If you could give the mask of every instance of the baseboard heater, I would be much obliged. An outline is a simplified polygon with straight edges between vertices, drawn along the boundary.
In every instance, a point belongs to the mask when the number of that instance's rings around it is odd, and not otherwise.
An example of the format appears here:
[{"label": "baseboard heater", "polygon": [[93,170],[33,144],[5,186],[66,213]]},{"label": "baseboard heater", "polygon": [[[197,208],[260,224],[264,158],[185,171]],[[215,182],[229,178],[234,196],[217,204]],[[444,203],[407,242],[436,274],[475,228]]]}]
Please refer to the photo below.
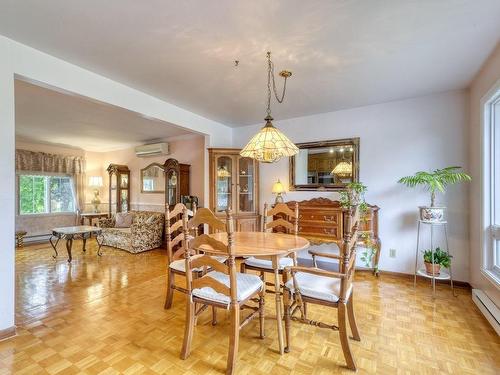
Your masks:
[{"label": "baseboard heater", "polygon": [[472,298],[474,302],[481,311],[485,317],[489,322],[497,333],[500,336],[500,310],[491,300],[484,292],[478,289],[472,289]]}]

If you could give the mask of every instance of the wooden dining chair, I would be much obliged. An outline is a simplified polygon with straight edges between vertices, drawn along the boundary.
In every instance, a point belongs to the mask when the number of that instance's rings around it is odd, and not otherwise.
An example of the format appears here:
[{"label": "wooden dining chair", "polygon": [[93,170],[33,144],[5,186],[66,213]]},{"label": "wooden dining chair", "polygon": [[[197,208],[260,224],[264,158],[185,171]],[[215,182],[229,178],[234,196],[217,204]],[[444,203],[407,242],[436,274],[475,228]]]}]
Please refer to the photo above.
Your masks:
[{"label": "wooden dining chair", "polygon": [[[183,246],[184,232],[182,227],[183,223],[182,217],[185,209],[185,214],[189,217],[193,217],[196,210],[196,206],[193,207],[193,211],[187,209],[183,203],[177,203],[171,211],[167,203],[165,209],[165,235],[167,250],[167,258],[168,262],[167,273],[167,294],[165,302],[165,309],[170,309],[172,306],[174,291],[175,290],[186,293],[186,289],[175,285],[175,275],[180,275],[185,276],[185,262],[184,260],[185,250]],[[202,272],[196,272],[198,276]],[[172,219],[177,221],[172,223]]]},{"label": "wooden dining chair", "polygon": [[[190,353],[196,318],[205,306],[210,306],[228,309],[231,317],[229,347],[226,374],[233,374],[235,370],[239,340],[239,330],[258,314],[260,325],[260,337],[264,338],[264,312],[263,295],[264,284],[258,276],[236,272],[235,257],[233,246],[233,240],[234,224],[231,210],[226,211],[226,223],[222,222],[209,210],[201,207],[188,223],[188,214],[183,215],[184,225],[184,239],[186,251],[185,267],[187,271],[186,276],[187,301],[185,331],[181,359],[187,359]],[[201,234],[193,239],[189,239],[189,231],[202,224],[208,225],[212,231],[223,231],[227,233],[227,244],[214,239],[206,234]],[[228,256],[226,264],[218,262],[206,254],[199,257],[191,257],[191,250],[196,250],[203,246],[205,250],[210,249]],[[214,270],[197,279],[193,278],[192,270],[199,268],[210,268]],[[247,317],[241,319],[240,312],[245,307],[252,311]],[[257,306],[248,305],[250,301],[258,302]],[[197,311],[197,304],[203,306]]]},{"label": "wooden dining chair", "polygon": [[[262,231],[265,232],[271,232],[276,231],[296,235],[298,232],[299,209],[297,201],[295,204],[294,210],[290,209],[286,203],[278,203],[270,210],[266,202],[264,208]],[[272,261],[264,258],[250,257],[240,264],[242,274],[247,270],[251,270],[259,272],[262,280],[264,280],[265,273],[273,273]],[[284,267],[296,265],[296,255],[294,251],[290,257],[283,257],[279,259],[279,273],[282,274]],[[272,283],[265,283],[268,285],[275,285]]]},{"label": "wooden dining chair", "polygon": [[[185,276],[186,272],[185,265],[185,255],[183,223],[182,217],[185,209],[188,217],[193,217],[197,209],[196,205],[193,205],[193,210],[188,210],[184,204],[178,202],[171,211],[167,205],[165,211],[165,232],[168,264],[167,271],[167,294],[164,308],[169,310],[172,306],[174,291],[176,290],[183,293],[187,293],[186,289],[175,284],[175,275]],[[203,276],[204,269],[196,269],[192,271],[194,278]],[[198,235],[198,228],[192,228],[189,234],[190,238]],[[220,262],[225,262],[227,258],[221,256],[213,258]],[[216,324],[216,312],[214,308],[213,313],[213,324]],[[191,256],[200,256],[198,251]],[[211,268],[206,271],[211,271]],[[173,219],[176,221],[172,223]]]},{"label": "wooden dining chair", "polygon": [[[295,320],[322,328],[327,328],[339,331],[342,350],[349,369],[356,370],[356,365],[350,348],[347,331],[346,314],[348,319],[354,341],[361,341],[355,318],[353,306],[353,284],[356,256],[356,245],[358,238],[358,228],[359,216],[357,207],[351,207],[346,219],[346,229],[342,244],[341,272],[328,271],[315,267],[311,268],[305,267],[286,267],[284,277],[286,281],[284,294],[285,316],[286,351],[290,351],[290,328],[291,320]],[[323,306],[337,308],[338,314],[338,326],[308,319],[303,308],[304,303],[318,304]],[[298,317],[294,315],[297,311],[301,313]]]}]

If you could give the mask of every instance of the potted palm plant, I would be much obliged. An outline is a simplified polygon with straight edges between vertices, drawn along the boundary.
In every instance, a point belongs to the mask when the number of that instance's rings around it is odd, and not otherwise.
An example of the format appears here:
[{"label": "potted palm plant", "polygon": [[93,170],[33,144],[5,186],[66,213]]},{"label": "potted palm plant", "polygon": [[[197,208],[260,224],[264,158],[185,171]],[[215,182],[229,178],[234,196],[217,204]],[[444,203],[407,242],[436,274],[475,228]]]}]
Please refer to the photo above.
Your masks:
[{"label": "potted palm plant", "polygon": [[433,252],[432,249],[425,250],[423,253],[424,262],[427,274],[435,276],[439,276],[440,274],[441,267],[448,268],[450,267],[451,260],[451,256],[447,252],[442,250],[438,246]]},{"label": "potted palm plant", "polygon": [[470,181],[471,177],[462,171],[462,168],[457,166],[451,166],[441,169],[437,169],[431,172],[421,171],[412,176],[402,177],[398,182],[412,188],[421,185],[425,186],[430,193],[431,202],[431,206],[420,206],[420,219],[429,222],[442,222],[444,219],[444,212],[446,207],[440,206],[436,206],[436,193],[438,192],[445,193],[447,186],[453,184],[465,181]]}]

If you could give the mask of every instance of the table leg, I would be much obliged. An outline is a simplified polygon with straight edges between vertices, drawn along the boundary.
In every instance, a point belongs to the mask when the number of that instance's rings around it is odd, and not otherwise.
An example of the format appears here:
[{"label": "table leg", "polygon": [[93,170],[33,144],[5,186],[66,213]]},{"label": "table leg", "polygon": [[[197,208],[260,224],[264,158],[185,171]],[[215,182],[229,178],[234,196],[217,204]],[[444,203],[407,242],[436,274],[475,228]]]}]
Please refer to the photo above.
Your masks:
[{"label": "table leg", "polygon": [[97,255],[99,256],[103,256],[102,255],[101,249],[103,241],[99,241],[99,237],[100,233],[97,233],[95,239],[96,237],[96,241],[98,245]]},{"label": "table leg", "polygon": [[83,252],[86,252],[86,244],[87,238],[85,234],[84,234],[82,238],[83,244]]},{"label": "table leg", "polygon": [[276,316],[278,333],[279,347],[279,351],[282,356],[284,353],[284,339],[283,335],[282,314],[282,303],[281,299],[280,288],[281,282],[279,272],[279,257],[275,255],[272,259],[272,262],[274,274],[275,293],[276,309]]},{"label": "table leg", "polygon": [[[54,260],[58,255],[57,249],[57,245],[60,239],[61,238],[53,235],[49,238],[49,241],[51,245],[55,252],[55,255],[53,255]],[[54,245],[53,240],[54,237],[58,239],[57,240]]]},{"label": "table leg", "polygon": [[72,252],[73,237],[71,236],[66,239],[66,247],[68,255],[68,263],[71,263],[72,259],[72,255],[71,250]]}]

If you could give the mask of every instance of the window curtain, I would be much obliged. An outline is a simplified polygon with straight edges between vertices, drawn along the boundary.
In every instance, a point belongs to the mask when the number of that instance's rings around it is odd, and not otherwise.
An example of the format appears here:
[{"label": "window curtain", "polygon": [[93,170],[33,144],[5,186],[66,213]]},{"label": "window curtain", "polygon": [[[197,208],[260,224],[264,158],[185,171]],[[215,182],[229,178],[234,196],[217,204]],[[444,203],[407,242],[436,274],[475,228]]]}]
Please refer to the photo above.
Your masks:
[{"label": "window curtain", "polygon": [[74,182],[77,210],[83,211],[85,206],[85,175],[86,165],[85,158],[77,156],[66,156],[26,150],[16,149],[15,156],[15,161],[16,171],[44,172],[47,173],[60,173],[72,176]]}]

